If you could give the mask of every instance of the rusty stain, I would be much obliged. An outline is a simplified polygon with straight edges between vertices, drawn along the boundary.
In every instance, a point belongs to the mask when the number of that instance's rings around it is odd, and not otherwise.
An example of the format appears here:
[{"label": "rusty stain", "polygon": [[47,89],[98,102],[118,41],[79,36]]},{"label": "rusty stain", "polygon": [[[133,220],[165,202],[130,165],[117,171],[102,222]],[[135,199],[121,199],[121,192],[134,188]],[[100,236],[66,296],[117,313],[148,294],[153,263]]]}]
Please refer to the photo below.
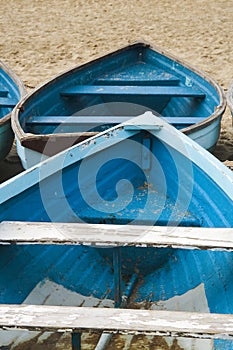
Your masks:
[{"label": "rusty stain", "polygon": [[[154,336],[146,336],[140,335],[132,336],[124,335],[126,336],[117,335],[113,335],[111,341],[106,350],[112,350],[123,349],[128,337],[130,338],[130,343],[129,350],[141,350],[145,349],[150,350],[185,350],[178,345],[178,341],[175,337],[172,343],[173,344],[169,345],[164,337]],[[39,341],[39,337],[44,333],[39,333],[39,335],[33,339],[15,347],[14,346],[14,350],[34,350],[48,350],[52,349],[57,350],[71,350],[71,335],[67,333],[64,335],[56,333],[52,333],[48,338],[43,341]],[[94,350],[96,345],[98,341],[99,335],[92,333],[82,333],[82,350]]]},{"label": "rusty stain", "polygon": [[[67,333],[63,335],[58,333],[51,333],[51,335],[46,339],[42,341],[39,341],[39,337],[44,333],[38,333],[40,334],[36,337],[15,347],[14,346],[14,350],[52,350],[50,349],[57,350],[70,350],[72,349],[71,344],[71,335]],[[99,335],[98,334],[90,333],[82,333],[82,350],[94,350],[95,348],[96,343],[97,345]],[[12,349],[10,345],[9,350]]]}]

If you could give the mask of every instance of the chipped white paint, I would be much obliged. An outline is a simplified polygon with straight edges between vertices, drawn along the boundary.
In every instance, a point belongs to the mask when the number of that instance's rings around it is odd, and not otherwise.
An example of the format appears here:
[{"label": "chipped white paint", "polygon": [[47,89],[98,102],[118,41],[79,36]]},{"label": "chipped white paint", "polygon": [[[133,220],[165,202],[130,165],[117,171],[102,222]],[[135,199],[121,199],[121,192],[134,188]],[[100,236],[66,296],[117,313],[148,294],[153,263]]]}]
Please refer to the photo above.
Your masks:
[{"label": "chipped white paint", "polygon": [[167,335],[174,336],[191,337],[207,339],[233,339],[233,315],[183,312],[169,311],[145,310],[85,307],[52,306],[38,305],[0,305],[0,327],[3,329],[9,329],[13,328],[33,330],[33,329],[46,331],[67,332],[91,331],[100,332],[104,331],[122,334],[128,333],[133,334],[162,335],[161,336]]},{"label": "chipped white paint", "polygon": [[[158,301],[157,303],[153,303],[151,307],[152,310],[186,311],[201,312],[210,313],[207,300],[205,292],[204,284],[200,284],[200,285],[193,289],[179,296],[176,296],[164,301]],[[213,340],[205,339],[188,339],[177,337],[178,344],[181,348],[185,349],[200,350],[213,350]],[[166,341],[171,347],[173,339],[170,337],[166,337]]]},{"label": "chipped white paint", "polygon": [[[37,285],[25,300],[24,303],[29,304],[36,304],[67,305],[80,306],[86,304],[90,306],[113,307],[113,301],[108,299],[102,301],[96,298],[90,297],[86,297],[77,293],[68,290],[62,286],[55,283],[49,280],[43,280]],[[176,296],[165,301],[160,301],[152,305],[152,309],[174,310],[204,312],[209,312],[207,301],[205,295],[204,286],[201,285],[180,296]],[[38,332],[5,331],[0,332],[1,345],[12,345],[11,350],[17,345],[25,342],[38,335]],[[212,349],[212,340],[203,340],[178,338],[179,345],[188,350],[208,350]],[[120,319],[127,323],[130,328],[132,321],[137,323],[137,317],[132,317],[128,323],[124,315],[124,317]],[[126,350],[133,338],[130,334],[125,342]],[[39,340],[45,339],[51,334],[47,332],[40,336]],[[76,316],[69,316],[69,321],[75,320]],[[166,340],[169,344],[169,339],[167,336]],[[147,311],[143,314],[146,315]]]},{"label": "chipped white paint", "polygon": [[[35,287],[24,301],[24,304],[53,305],[76,306],[85,306],[94,307],[98,306],[103,307],[114,307],[114,303],[113,300],[107,299],[101,300],[97,298],[84,296],[78,293],[69,290],[58,284],[46,279],[37,284],[37,286]],[[25,331],[13,330],[8,331],[0,331],[0,345],[5,346],[11,346],[11,350],[18,345],[37,337],[39,333],[34,331],[29,332]],[[46,339],[52,334],[49,332],[45,332],[39,337],[38,342],[39,343],[45,339]]]},{"label": "chipped white paint", "polygon": [[50,244],[78,244],[109,247],[113,246],[170,247],[188,249],[196,249],[233,250],[233,228],[213,228],[191,227],[177,227],[122,225],[89,224],[81,223],[67,223],[25,222],[2,222],[0,225],[0,243],[15,243]]},{"label": "chipped white paint", "polygon": [[206,297],[204,285],[203,283],[198,286],[181,295],[177,296],[175,296],[167,300],[162,300],[152,304],[151,309],[154,310],[159,310],[182,311],[203,312],[210,313],[209,309],[208,304]]},{"label": "chipped white paint", "polygon": [[[150,309],[153,310],[181,311],[202,312],[210,313],[207,300],[205,292],[204,284],[200,284],[200,285],[193,289],[181,295],[173,297],[167,300],[162,300],[151,304]],[[179,346],[186,350],[213,350],[213,340],[209,339],[193,339],[177,337],[176,339]],[[125,338],[124,350],[130,349],[130,345],[134,338],[135,337],[131,335],[127,335]],[[174,339],[171,337],[163,337],[170,347],[172,344]],[[105,338],[96,346],[95,350],[100,349],[104,349],[106,348],[101,346],[103,342],[104,344]],[[142,302],[137,304],[136,308],[145,309],[146,305]]]}]

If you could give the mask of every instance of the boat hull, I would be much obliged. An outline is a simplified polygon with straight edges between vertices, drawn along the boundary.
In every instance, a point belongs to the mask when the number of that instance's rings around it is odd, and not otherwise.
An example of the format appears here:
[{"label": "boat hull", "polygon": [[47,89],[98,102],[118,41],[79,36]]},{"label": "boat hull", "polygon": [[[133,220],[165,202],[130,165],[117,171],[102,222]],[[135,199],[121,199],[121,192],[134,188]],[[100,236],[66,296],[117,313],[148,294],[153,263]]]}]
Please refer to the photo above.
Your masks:
[{"label": "boat hull", "polygon": [[[38,88],[22,101],[19,108],[15,109],[12,119],[12,124],[18,146],[18,151],[25,169],[36,164],[41,159],[35,152],[40,153],[47,157],[55,154],[83,140],[81,134],[86,133],[85,138],[93,135],[88,132],[100,132],[114,125],[141,114],[149,110],[155,113],[171,123],[205,148],[212,151],[217,143],[220,131],[221,119],[226,107],[225,97],[220,87],[204,73],[199,71],[160,49],[143,43],[137,43],[73,69],[56,77]],[[96,125],[89,121],[96,117]]]},{"label": "boat hull", "polygon": [[11,121],[9,120],[0,127],[0,138],[1,142],[0,151],[0,160],[3,160],[7,155],[10,151],[14,140],[14,134],[11,128]]},{"label": "boat hull", "polygon": [[14,138],[14,134],[11,127],[11,112],[14,107],[17,103],[25,94],[25,89],[20,79],[2,62],[0,62],[0,97],[1,101],[0,112],[0,160],[2,160],[6,157],[10,150],[12,146]]},{"label": "boat hull", "polygon": [[[201,128],[189,134],[190,138],[204,148],[210,151],[210,152],[214,151],[216,143],[219,137],[221,128],[221,115],[219,118],[215,119],[208,125],[204,128]],[[17,152],[20,158],[23,168],[27,169],[49,158],[49,155],[31,149],[23,146],[19,139],[18,140],[16,136],[16,142]]]},{"label": "boat hull", "polygon": [[[178,226],[232,227],[233,181],[233,173],[209,153],[174,128],[147,113],[145,117],[123,124],[79,144],[18,175],[1,185],[1,203],[0,220],[68,222],[78,222],[127,225],[143,225]],[[5,245],[1,246],[0,273],[0,303],[34,303],[62,305],[113,307],[114,301],[113,248],[63,245],[49,245]],[[232,294],[232,254],[225,252],[154,248],[122,247],[122,289],[128,307],[204,312],[233,313]],[[231,343],[227,341],[191,340],[177,339],[178,344],[185,349],[231,349]],[[37,332],[25,338],[14,333],[14,339],[7,338],[4,345],[24,343],[32,337],[36,342]],[[161,338],[164,346],[175,346],[173,340],[169,338]],[[127,341],[134,347],[140,340],[131,336]],[[115,338],[116,344],[122,344],[122,339]],[[149,339],[143,338],[144,345],[150,343]],[[158,340],[155,336],[151,341],[157,344]],[[42,339],[51,336],[47,333]]]}]

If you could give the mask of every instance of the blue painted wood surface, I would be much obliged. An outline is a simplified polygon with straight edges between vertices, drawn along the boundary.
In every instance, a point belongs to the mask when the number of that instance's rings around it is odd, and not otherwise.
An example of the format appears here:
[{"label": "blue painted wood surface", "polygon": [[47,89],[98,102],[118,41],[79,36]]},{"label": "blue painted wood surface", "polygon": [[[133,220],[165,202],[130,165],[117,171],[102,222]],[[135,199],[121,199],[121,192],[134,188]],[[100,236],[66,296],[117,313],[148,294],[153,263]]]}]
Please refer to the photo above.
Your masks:
[{"label": "blue painted wood surface", "polygon": [[[67,124],[75,126],[80,126],[78,127],[85,126],[87,128],[93,125],[94,126],[102,124],[107,125],[112,125],[119,124],[128,120],[129,120],[129,117],[117,116],[119,117],[105,116],[74,116],[34,116],[27,120],[27,125],[30,126],[50,125],[48,124],[54,125]],[[197,117],[187,117],[160,117],[164,120],[171,124],[175,125],[179,124],[183,125],[185,124],[189,125],[197,123],[203,121],[203,118]]]},{"label": "blue painted wood surface", "polygon": [[[74,222],[83,221],[89,223],[152,225],[219,227],[233,227],[233,174],[214,157],[183,134],[162,120],[148,113],[143,116],[109,130],[77,145],[16,176],[0,186],[0,220]],[[148,306],[169,308],[174,297],[179,299],[172,308],[200,311],[206,311],[198,300],[204,298],[210,312],[233,313],[233,286],[232,282],[233,264],[233,254],[224,252],[123,247],[121,251],[122,269],[121,291],[118,296],[130,293],[131,297],[130,302],[139,307],[143,302]],[[0,303],[23,303],[35,289],[42,290],[49,282],[63,287],[63,294],[67,290],[82,297],[81,303],[92,301],[97,304],[107,300],[114,301],[114,283],[112,249],[78,246],[39,246],[1,246],[0,263]],[[231,349],[230,344],[215,341],[215,349]],[[185,295],[195,295],[195,290],[202,291],[202,297],[198,294],[195,302]]]},{"label": "blue painted wood surface", "polygon": [[[25,168],[32,166],[40,161],[42,152],[46,157],[52,155],[67,147],[66,140],[70,137],[70,145],[80,142],[79,135],[75,138],[75,134],[86,131],[93,131],[91,125],[69,125],[59,124],[60,118],[73,116],[100,117],[99,123],[93,127],[95,131],[100,132],[114,125],[114,118],[120,116],[127,118],[134,117],[149,110],[160,115],[194,139],[206,149],[212,149],[216,143],[219,136],[221,118],[226,106],[225,98],[219,86],[203,73],[187,65],[171,55],[165,53],[161,50],[139,42],[66,72],[46,83],[37,89],[22,102],[22,109],[14,111],[13,120],[13,127],[17,141],[19,155]],[[58,137],[60,141],[57,151],[54,142],[50,152],[49,142]],[[103,116],[113,117],[112,123],[102,124]],[[37,123],[31,123],[32,118],[36,118]],[[49,123],[43,122],[47,116]],[[64,145],[61,144],[64,137]],[[54,121],[56,115],[58,120]],[[181,122],[177,122],[177,117]]]},{"label": "blue painted wood surface", "polygon": [[115,85],[80,85],[82,86],[77,86],[69,88],[60,92],[62,96],[67,96],[90,95],[126,95],[145,96],[150,95],[155,96],[186,97],[190,97],[203,98],[206,96],[204,92],[190,87],[175,87],[171,86],[169,87],[161,86],[163,87],[151,86],[147,86]]},{"label": "blue painted wood surface", "polygon": [[13,132],[11,128],[11,111],[19,101],[21,97],[25,94],[25,90],[23,85],[19,78],[2,62],[0,60],[0,160],[4,159],[10,150],[13,142],[14,136]]}]

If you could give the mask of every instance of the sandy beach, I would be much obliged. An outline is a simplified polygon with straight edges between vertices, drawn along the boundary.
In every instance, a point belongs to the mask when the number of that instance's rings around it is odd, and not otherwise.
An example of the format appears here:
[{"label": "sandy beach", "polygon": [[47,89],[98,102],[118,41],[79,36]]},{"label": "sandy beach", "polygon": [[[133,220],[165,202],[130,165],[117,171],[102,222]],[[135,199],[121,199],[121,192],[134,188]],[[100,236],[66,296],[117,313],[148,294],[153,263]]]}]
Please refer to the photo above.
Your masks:
[{"label": "sandy beach", "polygon": [[[130,0],[126,1],[100,0],[1,0],[0,4],[0,41],[1,59],[21,78],[29,92],[38,85],[72,67],[86,62],[133,42],[142,40],[158,46],[184,60],[188,63],[202,70],[216,80],[226,93],[230,83],[233,79],[233,37],[232,33],[233,23],[233,0],[182,0],[178,1],[170,0]],[[215,155],[222,161],[233,161],[233,131],[230,113],[228,107],[223,118],[220,138],[216,148]],[[0,163],[0,182],[22,170],[14,149],[12,153],[5,161]],[[145,345],[137,346],[136,349],[168,349],[167,344],[163,347],[154,345]],[[31,348],[24,345],[24,350]],[[34,348],[42,349],[43,345]]]}]

